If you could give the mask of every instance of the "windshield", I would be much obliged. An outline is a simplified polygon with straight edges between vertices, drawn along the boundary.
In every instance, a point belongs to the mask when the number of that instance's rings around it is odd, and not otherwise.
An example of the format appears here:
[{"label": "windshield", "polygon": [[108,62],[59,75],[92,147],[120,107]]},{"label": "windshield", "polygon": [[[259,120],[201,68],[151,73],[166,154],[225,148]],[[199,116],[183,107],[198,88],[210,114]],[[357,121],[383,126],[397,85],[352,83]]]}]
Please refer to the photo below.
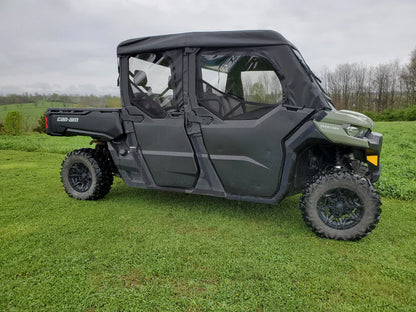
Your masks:
[{"label": "windshield", "polygon": [[292,47],[292,50],[294,54],[299,61],[306,72],[311,78],[312,81],[318,86],[322,93],[327,103],[333,108],[334,108],[331,98],[329,96],[322,86],[321,84],[321,80],[314,74],[307,64],[300,52],[296,49]]}]

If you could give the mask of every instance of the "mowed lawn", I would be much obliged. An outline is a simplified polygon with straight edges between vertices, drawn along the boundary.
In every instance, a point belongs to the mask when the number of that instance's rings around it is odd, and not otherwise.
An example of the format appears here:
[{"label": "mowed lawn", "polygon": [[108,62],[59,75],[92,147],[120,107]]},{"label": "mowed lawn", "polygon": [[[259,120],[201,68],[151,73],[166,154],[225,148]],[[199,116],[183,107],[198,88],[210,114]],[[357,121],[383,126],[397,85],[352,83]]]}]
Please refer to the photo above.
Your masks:
[{"label": "mowed lawn", "polygon": [[[414,180],[415,167],[411,153],[416,148],[404,139],[416,136],[416,123],[379,123],[376,130],[385,133],[382,159],[384,164],[382,218],[375,230],[367,237],[358,242],[341,242],[317,238],[303,223],[298,206],[299,196],[290,197],[275,206],[233,201],[218,198],[129,188],[118,177],[106,198],[95,202],[70,199],[62,189],[59,176],[60,165],[67,151],[89,145],[89,138],[53,138],[42,135],[15,137],[0,137],[0,311],[414,311],[416,307],[416,202],[408,181]],[[402,189],[398,194],[387,189],[390,179],[394,188]],[[401,193],[406,194],[407,201],[399,200]]]}]

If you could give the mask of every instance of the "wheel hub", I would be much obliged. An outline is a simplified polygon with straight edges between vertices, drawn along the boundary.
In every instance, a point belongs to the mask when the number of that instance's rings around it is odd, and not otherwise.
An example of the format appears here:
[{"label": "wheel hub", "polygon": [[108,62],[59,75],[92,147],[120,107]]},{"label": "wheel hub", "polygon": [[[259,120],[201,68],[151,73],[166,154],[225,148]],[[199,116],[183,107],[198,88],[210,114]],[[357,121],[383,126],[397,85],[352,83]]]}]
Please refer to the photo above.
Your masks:
[{"label": "wheel hub", "polygon": [[317,206],[318,214],[322,221],[329,227],[342,230],[351,228],[360,222],[362,218],[364,210],[364,206],[361,200],[355,192],[349,189],[343,188],[335,188],[328,191],[322,195],[318,201]]},{"label": "wheel hub", "polygon": [[89,190],[92,184],[92,176],[90,171],[84,164],[80,163],[75,163],[70,167],[68,175],[69,181],[70,184],[73,189],[78,192],[85,192]]},{"label": "wheel hub", "polygon": [[336,217],[340,217],[345,214],[345,210],[344,205],[342,202],[337,202],[335,206],[330,208],[330,212]]}]

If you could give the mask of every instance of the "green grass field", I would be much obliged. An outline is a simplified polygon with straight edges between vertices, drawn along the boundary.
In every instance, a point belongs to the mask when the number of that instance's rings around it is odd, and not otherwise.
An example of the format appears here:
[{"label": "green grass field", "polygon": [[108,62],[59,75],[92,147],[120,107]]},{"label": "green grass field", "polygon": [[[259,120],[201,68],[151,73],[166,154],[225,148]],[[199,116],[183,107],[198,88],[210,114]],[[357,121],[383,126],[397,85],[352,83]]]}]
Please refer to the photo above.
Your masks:
[{"label": "green grass field", "polygon": [[341,242],[317,238],[303,223],[298,206],[298,196],[289,197],[279,204],[269,205],[230,201],[219,198],[128,188],[118,177],[106,199],[94,202],[73,200],[62,189],[59,176],[60,165],[66,153],[76,148],[88,146],[89,139],[84,137],[62,138],[33,135],[16,137],[0,136],[0,311],[414,311],[416,299],[416,253],[415,148],[416,122],[377,123],[377,130],[384,134],[382,161],[384,168],[378,187],[384,196],[382,218],[375,230],[367,237],[358,242]]},{"label": "green grass field", "polygon": [[377,188],[382,196],[387,196],[405,200],[409,199],[416,200],[416,122],[377,122],[375,130],[383,134],[383,144],[381,156],[381,161],[383,166],[381,178],[377,184]]}]

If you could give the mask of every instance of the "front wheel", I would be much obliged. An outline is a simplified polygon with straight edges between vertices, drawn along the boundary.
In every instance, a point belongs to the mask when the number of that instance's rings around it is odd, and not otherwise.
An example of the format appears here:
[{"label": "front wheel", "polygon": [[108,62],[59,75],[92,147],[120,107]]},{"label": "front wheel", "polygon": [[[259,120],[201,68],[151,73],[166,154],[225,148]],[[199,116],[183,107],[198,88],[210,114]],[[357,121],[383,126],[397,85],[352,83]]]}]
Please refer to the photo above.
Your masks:
[{"label": "front wheel", "polygon": [[366,178],[350,172],[344,171],[340,171],[323,174],[307,186],[300,201],[300,205],[305,223],[319,236],[332,239],[343,240],[358,240],[367,235],[374,229],[380,218],[381,208],[380,209],[381,201],[370,181]]},{"label": "front wheel", "polygon": [[64,188],[68,195],[74,198],[82,200],[94,200],[102,198],[109,192],[113,181],[113,176],[111,170],[111,166],[105,161],[104,157],[100,157],[100,152],[96,150],[88,148],[76,150],[68,154],[62,164],[61,174],[61,178]]}]

